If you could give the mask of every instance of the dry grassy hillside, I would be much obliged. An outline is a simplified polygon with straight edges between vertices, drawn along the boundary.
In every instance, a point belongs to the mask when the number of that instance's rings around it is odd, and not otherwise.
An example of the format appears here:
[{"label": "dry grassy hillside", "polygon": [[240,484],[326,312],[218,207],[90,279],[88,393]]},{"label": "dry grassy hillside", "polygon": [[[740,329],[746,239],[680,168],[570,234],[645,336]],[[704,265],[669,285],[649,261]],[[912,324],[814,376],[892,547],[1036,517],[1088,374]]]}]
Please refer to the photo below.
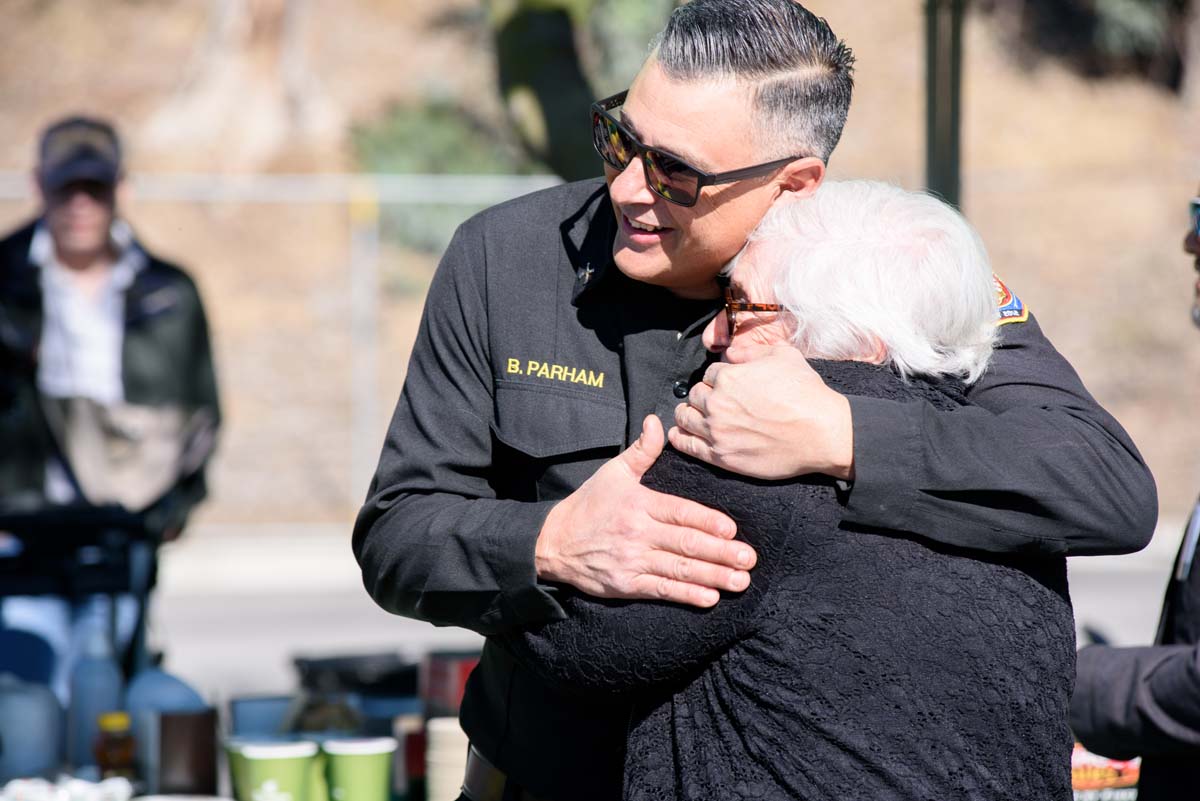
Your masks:
[{"label": "dry grassy hillside", "polygon": [[[1200,485],[1200,334],[1188,322],[1190,263],[1179,251],[1189,199],[1200,177],[1193,115],[1172,95],[1132,82],[1089,83],[1046,61],[1028,71],[1016,65],[989,22],[973,17],[967,30],[964,208],[986,237],[998,271],[1030,307],[1097,396],[1126,424],[1159,477],[1163,514],[1180,515]],[[0,41],[0,171],[27,171],[38,127],[56,114],[83,108],[116,116],[128,137],[134,171],[209,172],[328,172],[348,169],[347,126],[379,114],[395,98],[466,93],[487,118],[497,119],[486,38],[434,25],[449,11],[474,9],[473,0],[307,0],[301,17],[288,17],[282,0],[172,0],[149,5],[131,0],[8,0]],[[151,245],[193,267],[207,297],[219,351],[228,424],[214,478],[214,498],[203,513],[207,521],[346,521],[365,488],[352,478],[346,209],[334,206],[166,203],[132,200],[128,212]],[[832,165],[835,177],[872,176],[919,187],[923,171],[922,4],[917,0],[811,0],[858,53],[858,91],[846,134]],[[380,429],[398,389],[421,301],[418,293],[392,295],[382,315]],[[386,253],[418,286],[431,266],[407,254]],[[30,211],[28,204],[0,202],[0,224],[11,224]]]}]

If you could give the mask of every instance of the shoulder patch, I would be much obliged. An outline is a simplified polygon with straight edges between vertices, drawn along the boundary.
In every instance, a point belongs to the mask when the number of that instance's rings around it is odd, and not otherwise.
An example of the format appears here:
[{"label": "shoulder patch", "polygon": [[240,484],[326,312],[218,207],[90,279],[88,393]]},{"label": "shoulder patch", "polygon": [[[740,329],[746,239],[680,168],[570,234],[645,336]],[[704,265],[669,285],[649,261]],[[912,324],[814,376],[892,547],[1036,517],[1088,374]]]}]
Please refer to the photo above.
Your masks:
[{"label": "shoulder patch", "polygon": [[1022,301],[993,273],[994,287],[996,294],[998,309],[997,325],[1026,322],[1030,313]]}]

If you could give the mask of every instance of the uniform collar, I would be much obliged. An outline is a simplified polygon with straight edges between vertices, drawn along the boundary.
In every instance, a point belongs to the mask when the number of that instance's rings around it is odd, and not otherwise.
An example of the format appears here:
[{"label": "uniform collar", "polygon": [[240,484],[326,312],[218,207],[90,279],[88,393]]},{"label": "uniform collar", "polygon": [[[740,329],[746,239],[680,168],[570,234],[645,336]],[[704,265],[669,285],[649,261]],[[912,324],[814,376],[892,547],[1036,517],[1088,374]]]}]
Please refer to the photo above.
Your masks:
[{"label": "uniform collar", "polygon": [[597,192],[590,196],[584,206],[565,220],[560,226],[566,251],[575,274],[572,302],[577,308],[599,293],[597,287],[612,283],[611,274],[619,272],[613,264],[612,255],[613,241],[616,233],[614,212],[609,198],[606,185],[602,184]]},{"label": "uniform collar", "polygon": [[[579,307],[604,294],[604,287],[635,287],[637,291],[643,291],[651,286],[626,277],[613,262],[613,246],[617,225],[615,213],[606,186],[602,184],[597,192],[590,195],[585,205],[560,224],[565,249],[575,274],[572,304]],[[715,309],[718,302],[715,298],[711,303]],[[662,290],[664,294],[670,294],[668,290]]]}]

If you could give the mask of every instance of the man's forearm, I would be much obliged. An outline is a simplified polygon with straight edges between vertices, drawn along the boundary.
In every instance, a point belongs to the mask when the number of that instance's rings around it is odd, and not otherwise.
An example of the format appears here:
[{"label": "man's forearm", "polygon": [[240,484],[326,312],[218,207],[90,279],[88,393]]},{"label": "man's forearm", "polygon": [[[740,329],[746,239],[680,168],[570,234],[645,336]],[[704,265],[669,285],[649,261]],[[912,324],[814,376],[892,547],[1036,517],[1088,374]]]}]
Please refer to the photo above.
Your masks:
[{"label": "man's forearm", "polygon": [[562,611],[549,588],[538,584],[533,563],[533,549],[537,534],[552,504],[464,498],[442,494],[374,495],[359,514],[352,543],[362,571],[364,585],[378,605],[391,612],[443,625],[460,626],[487,635],[562,617]]},{"label": "man's forearm", "polygon": [[[1136,451],[1079,412],[1066,408],[1018,408],[999,415],[977,406],[946,413],[921,404],[852,397],[856,450],[856,478],[847,509],[846,522],[911,531],[946,531],[946,544],[992,552],[1031,550],[1072,555],[1126,553],[1143,548],[1152,534],[1157,514],[1156,491],[1152,476]],[[929,526],[928,521],[954,520],[955,526]]]},{"label": "man's forearm", "polygon": [[1081,650],[1078,655],[1076,687],[1071,703],[1071,727],[1085,747],[1103,755],[1119,758],[1138,756],[1200,753],[1200,646],[1160,646],[1125,648],[1091,646]]},{"label": "man's forearm", "polygon": [[[1000,342],[984,375],[966,390],[972,407],[941,413],[921,404],[902,404],[881,400],[852,399],[856,477],[846,516],[849,522],[915,531],[946,531],[953,535],[948,544],[994,552],[1030,550],[1071,555],[1129,553],[1147,545],[1157,520],[1157,495],[1153,477],[1127,433],[1092,397],[1068,362],[1054,349],[1031,314],[1026,321],[1002,325]],[[934,525],[950,520],[954,526]]]},{"label": "man's forearm", "polygon": [[493,429],[495,406],[493,371],[488,348],[484,222],[476,217],[456,231],[431,284],[401,397],[392,419],[369,495],[356,521],[352,543],[368,592],[386,610],[443,625],[459,625],[487,635],[562,615],[547,588],[538,585],[533,563],[534,543],[552,503],[533,501],[539,495],[526,490],[519,500],[498,500],[496,482],[517,464],[498,464]]}]

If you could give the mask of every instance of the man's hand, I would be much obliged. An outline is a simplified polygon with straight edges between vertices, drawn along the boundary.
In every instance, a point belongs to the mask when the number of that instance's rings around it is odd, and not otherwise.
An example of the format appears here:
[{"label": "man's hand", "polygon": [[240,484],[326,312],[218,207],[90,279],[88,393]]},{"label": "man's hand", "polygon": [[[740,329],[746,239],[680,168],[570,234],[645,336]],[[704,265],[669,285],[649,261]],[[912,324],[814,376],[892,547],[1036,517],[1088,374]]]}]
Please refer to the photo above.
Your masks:
[{"label": "man's hand", "polygon": [[715,363],[705,373],[703,381],[693,386],[687,402],[675,408],[675,425],[668,434],[672,445],[678,450],[735,473],[767,479],[783,479],[810,473],[821,473],[844,479],[853,479],[853,431],[850,406],[846,397],[829,388],[797,350],[789,345],[733,347],[724,353],[729,362]]},{"label": "man's hand", "polygon": [[584,592],[598,597],[664,600],[709,608],[719,601],[719,590],[742,591],[750,584],[749,572],[757,558],[751,546],[733,540],[737,527],[726,515],[697,503],[650,490],[640,484],[641,477],[652,466],[664,448],[664,434],[659,419],[652,414],[645,419],[639,440],[599,469],[593,476],[551,510],[535,545],[535,565],[540,578],[571,584]]}]

